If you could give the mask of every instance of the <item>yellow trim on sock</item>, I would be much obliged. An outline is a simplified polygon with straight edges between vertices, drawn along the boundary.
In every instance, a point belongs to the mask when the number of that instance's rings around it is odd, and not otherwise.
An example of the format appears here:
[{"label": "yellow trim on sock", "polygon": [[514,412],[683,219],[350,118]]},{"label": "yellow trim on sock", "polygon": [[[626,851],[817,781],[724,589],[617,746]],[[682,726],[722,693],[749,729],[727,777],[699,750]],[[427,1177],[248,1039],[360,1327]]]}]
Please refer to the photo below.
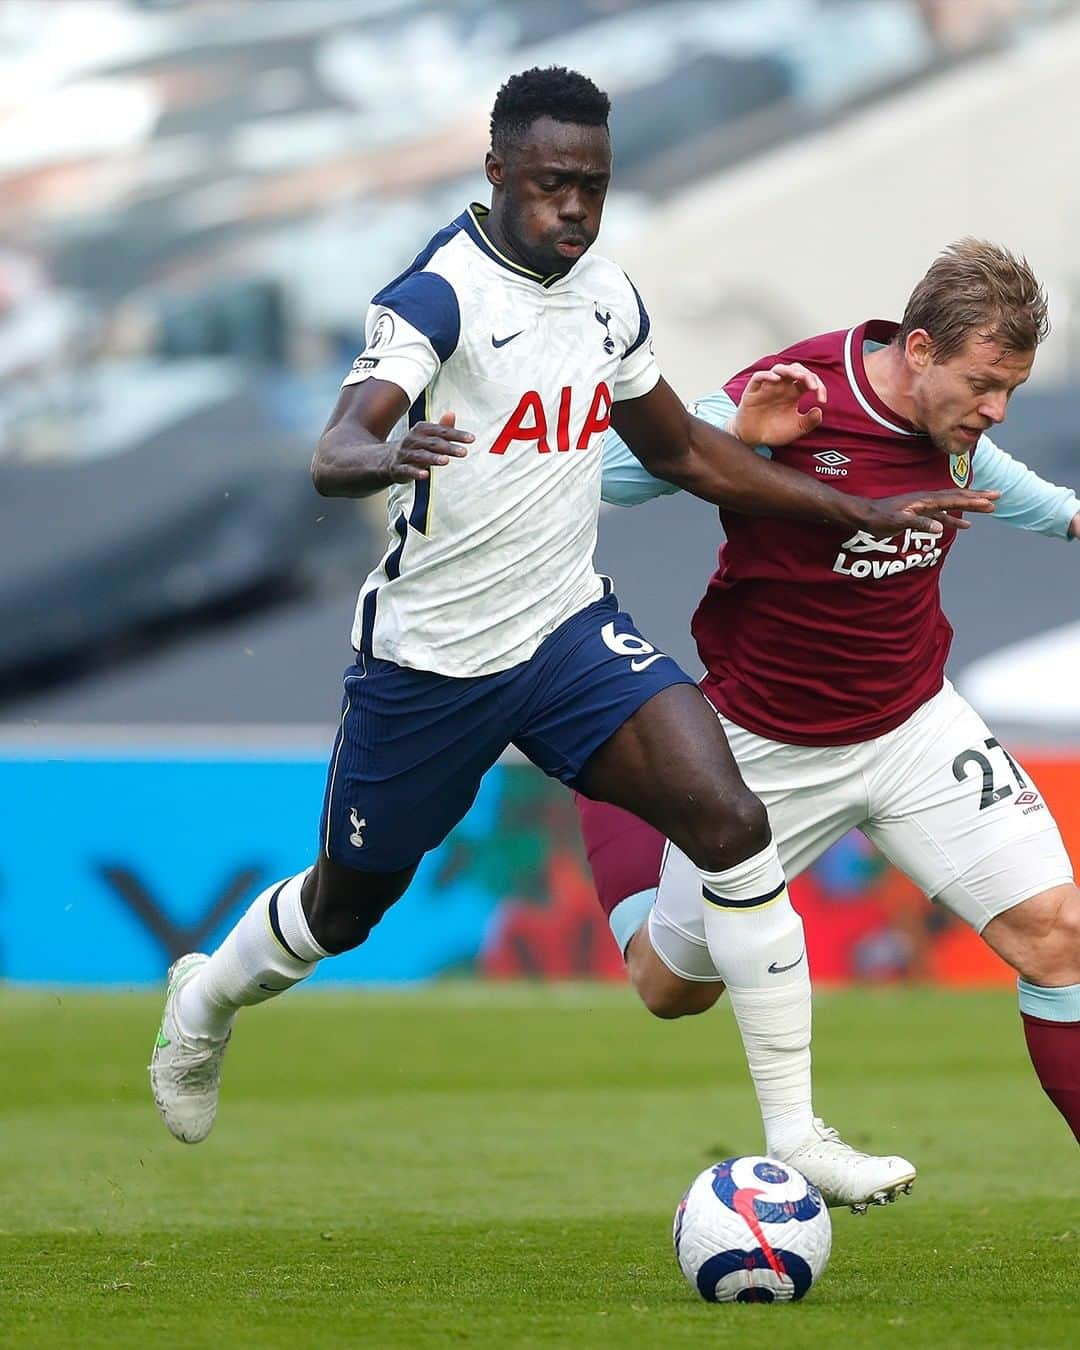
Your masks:
[{"label": "yellow trim on sock", "polygon": [[776,895],[760,904],[747,907],[736,905],[721,904],[711,899],[702,890],[702,898],[705,903],[722,912],[729,914],[746,914],[758,912],[773,905],[788,895],[788,890],[785,885]]}]

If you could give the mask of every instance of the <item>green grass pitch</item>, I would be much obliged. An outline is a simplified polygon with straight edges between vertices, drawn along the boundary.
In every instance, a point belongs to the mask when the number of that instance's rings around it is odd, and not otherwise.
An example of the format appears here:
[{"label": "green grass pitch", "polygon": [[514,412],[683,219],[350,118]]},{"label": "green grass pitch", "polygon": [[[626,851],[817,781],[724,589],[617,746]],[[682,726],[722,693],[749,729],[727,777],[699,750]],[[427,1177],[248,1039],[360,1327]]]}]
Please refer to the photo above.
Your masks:
[{"label": "green grass pitch", "polygon": [[169,1139],[153,1110],[145,1070],[159,1012],[158,996],[0,992],[0,1344],[24,1347],[379,1347],[474,1346],[652,1347],[721,1345],[1044,1348],[1080,1344],[1080,1172],[1072,1136],[1034,1082],[1011,994],[887,990],[824,994],[816,1002],[817,1107],[857,1145],[908,1153],[921,1168],[915,1194],[861,1218],[834,1212],[833,1258],[822,1282],[801,1305],[704,1305],[684,1284],[670,1248],[671,1216],[683,1188],[710,1160],[760,1148],[755,1109],[729,1011],[669,1024],[650,1019],[626,988],[484,986],[450,983],[408,993],[299,993],[243,1015],[228,1056],[220,1118],[208,1142],[192,1149]]}]

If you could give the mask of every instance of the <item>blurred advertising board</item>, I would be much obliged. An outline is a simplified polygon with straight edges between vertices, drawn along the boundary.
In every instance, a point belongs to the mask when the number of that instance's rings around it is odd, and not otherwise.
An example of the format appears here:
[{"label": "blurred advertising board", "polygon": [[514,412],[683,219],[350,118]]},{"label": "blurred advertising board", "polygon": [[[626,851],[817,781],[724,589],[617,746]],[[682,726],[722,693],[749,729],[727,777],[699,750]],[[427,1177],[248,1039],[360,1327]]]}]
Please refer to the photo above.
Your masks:
[{"label": "blurred advertising board", "polygon": [[[0,750],[0,979],[27,983],[124,986],[154,983],[181,951],[212,948],[259,889],[306,866],[314,856],[326,761],[316,753],[138,752],[83,751],[60,755]],[[459,975],[543,979],[624,979],[621,959],[594,898],[569,794],[528,765],[508,763],[491,770],[469,815],[444,844],[425,859],[408,894],[386,915],[363,947],[324,963],[315,979],[380,983]],[[794,884],[793,893],[806,921],[812,970],[818,982],[927,980],[966,984],[1010,983],[1014,976],[974,935],[923,896],[853,832]],[[1074,857],[1080,846],[1080,758],[1029,754],[1022,758],[1054,810]]]}]

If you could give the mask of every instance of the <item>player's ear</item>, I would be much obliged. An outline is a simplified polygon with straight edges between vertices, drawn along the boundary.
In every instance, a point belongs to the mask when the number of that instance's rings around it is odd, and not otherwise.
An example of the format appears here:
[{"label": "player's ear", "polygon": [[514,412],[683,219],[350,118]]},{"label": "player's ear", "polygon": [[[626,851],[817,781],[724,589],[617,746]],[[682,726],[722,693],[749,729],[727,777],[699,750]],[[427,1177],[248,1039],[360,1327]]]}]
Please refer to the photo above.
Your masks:
[{"label": "player's ear", "polygon": [[914,329],[907,337],[905,344],[905,354],[910,365],[920,371],[925,370],[933,358],[933,341],[929,333],[924,329]]},{"label": "player's ear", "polygon": [[494,150],[489,150],[485,157],[485,174],[489,182],[493,187],[500,188],[504,186],[505,176],[505,162]]}]

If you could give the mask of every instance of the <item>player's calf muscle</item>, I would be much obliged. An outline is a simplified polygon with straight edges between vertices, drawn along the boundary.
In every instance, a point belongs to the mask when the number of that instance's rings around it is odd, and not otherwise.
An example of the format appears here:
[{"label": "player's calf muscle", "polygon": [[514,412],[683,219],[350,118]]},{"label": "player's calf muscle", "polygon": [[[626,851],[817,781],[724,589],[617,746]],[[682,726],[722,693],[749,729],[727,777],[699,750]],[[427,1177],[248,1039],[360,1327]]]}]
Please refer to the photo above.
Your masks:
[{"label": "player's calf muscle", "polygon": [[1080,890],[1072,883],[1048,891],[1024,901],[992,920],[983,931],[983,937],[991,947],[1030,983],[1050,987],[1080,983]]}]

